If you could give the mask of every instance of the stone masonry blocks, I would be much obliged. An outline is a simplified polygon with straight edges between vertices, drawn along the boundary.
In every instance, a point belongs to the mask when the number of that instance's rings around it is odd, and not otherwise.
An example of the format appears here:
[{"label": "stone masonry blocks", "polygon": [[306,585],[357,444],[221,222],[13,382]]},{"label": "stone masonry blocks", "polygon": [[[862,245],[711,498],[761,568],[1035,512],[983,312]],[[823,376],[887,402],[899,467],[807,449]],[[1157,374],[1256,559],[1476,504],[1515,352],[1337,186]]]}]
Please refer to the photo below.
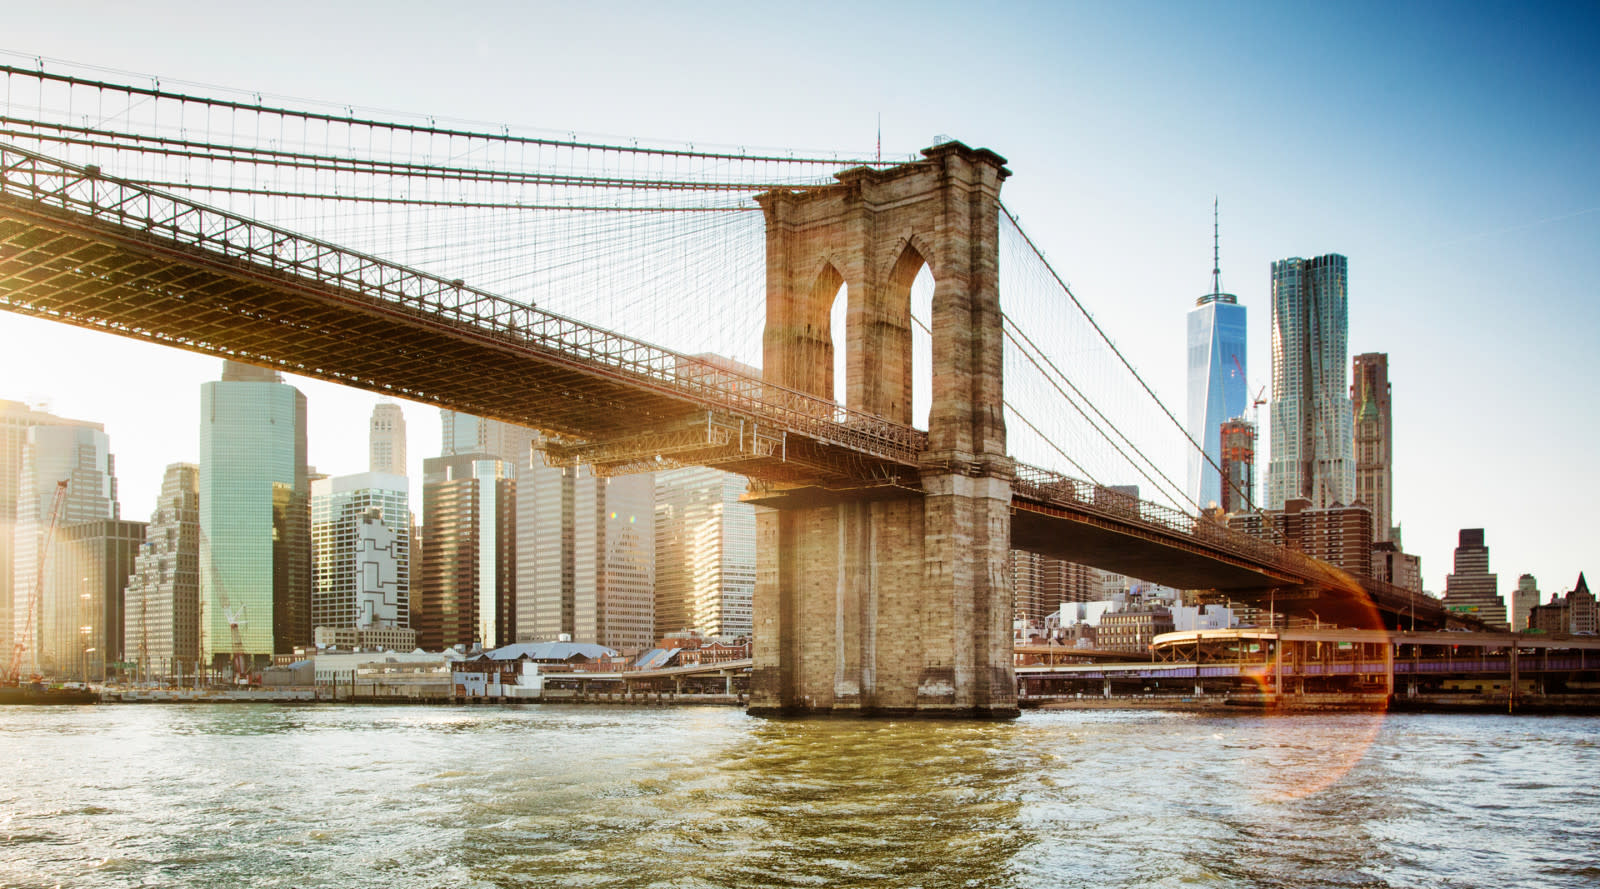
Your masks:
[{"label": "stone masonry blocks", "polygon": [[832,398],[831,305],[841,283],[847,286],[846,406],[907,424],[911,420],[910,284],[925,263],[935,279],[929,448],[921,460],[922,491],[838,494],[834,502],[775,510],[758,516],[760,550],[755,604],[757,627],[751,711],[844,711],[1015,716],[1010,628],[1009,521],[1011,463],[1006,456],[998,270],[999,188],[1009,173],[998,155],[951,142],[924,151],[924,160],[885,170],[855,169],[838,174],[838,185],[802,191],[774,191],[760,196],[768,230],[767,323],[764,338],[764,375],[769,382]]}]

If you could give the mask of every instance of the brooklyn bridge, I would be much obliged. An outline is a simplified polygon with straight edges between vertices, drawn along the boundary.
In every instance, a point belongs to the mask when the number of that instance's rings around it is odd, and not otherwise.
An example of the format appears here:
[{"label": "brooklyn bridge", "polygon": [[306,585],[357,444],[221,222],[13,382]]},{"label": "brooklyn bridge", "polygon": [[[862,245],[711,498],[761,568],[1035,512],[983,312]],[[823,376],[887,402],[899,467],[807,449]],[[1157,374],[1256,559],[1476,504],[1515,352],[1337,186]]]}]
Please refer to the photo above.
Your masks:
[{"label": "brooklyn bridge", "polygon": [[1449,617],[1437,600],[1356,575],[1208,519],[1169,474],[1197,445],[1066,285],[1000,198],[1012,171],[999,153],[946,140],[907,158],[814,157],[584,142],[293,108],[5,67],[0,74],[38,84],[37,105],[8,104],[0,121],[0,308],[518,424],[543,432],[546,460],[607,475],[686,465],[711,465],[746,476],[759,511],[753,711],[877,711],[1009,715],[1017,710],[1009,552],[1025,550],[1353,628],[1443,627]]}]

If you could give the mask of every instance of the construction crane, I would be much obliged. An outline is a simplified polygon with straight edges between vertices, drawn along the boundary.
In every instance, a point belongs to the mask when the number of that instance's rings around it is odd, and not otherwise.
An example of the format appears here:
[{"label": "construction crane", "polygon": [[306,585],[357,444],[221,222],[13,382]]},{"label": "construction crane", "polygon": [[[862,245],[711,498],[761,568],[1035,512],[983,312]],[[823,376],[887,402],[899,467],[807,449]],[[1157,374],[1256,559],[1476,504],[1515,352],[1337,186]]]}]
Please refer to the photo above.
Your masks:
[{"label": "construction crane", "polygon": [[68,486],[68,480],[59,480],[55,490],[50,512],[50,519],[44,536],[39,547],[36,562],[36,579],[26,604],[26,614],[22,633],[16,639],[11,659],[5,677],[9,683],[20,683],[21,662],[29,640],[33,632],[34,616],[42,597],[47,565],[52,549],[53,539]]},{"label": "construction crane", "polygon": [[[222,583],[221,571],[214,566],[211,574],[223,618],[227,621],[231,639],[231,663],[236,681],[244,679],[247,675],[246,668],[246,655],[242,638],[242,628],[248,626],[246,605],[242,603],[236,606],[231,601],[227,593],[226,584]],[[209,540],[202,534],[202,544],[209,550]]]},{"label": "construction crane", "polygon": [[232,644],[232,662],[236,680],[243,682],[247,676],[246,667],[246,657],[243,644],[241,627],[247,625],[245,605],[235,607],[229,604],[225,593],[221,591],[219,583],[219,594],[222,598],[223,614],[229,625]]}]

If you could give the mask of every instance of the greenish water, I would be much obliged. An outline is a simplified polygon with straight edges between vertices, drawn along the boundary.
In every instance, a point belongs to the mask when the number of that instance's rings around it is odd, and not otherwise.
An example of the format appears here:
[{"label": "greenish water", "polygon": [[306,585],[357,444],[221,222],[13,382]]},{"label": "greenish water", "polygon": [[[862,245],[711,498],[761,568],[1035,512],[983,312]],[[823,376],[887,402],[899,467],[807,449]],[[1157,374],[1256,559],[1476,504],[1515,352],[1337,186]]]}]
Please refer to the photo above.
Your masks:
[{"label": "greenish water", "polygon": [[983,887],[1345,886],[1594,887],[1600,881],[1600,718],[1429,715],[1225,716],[1124,711],[1030,712],[1014,723],[755,719],[733,708],[638,709],[552,706],[494,709],[228,706],[13,707],[0,711],[0,885],[17,887],[238,886],[297,887],[781,887],[804,886]]}]

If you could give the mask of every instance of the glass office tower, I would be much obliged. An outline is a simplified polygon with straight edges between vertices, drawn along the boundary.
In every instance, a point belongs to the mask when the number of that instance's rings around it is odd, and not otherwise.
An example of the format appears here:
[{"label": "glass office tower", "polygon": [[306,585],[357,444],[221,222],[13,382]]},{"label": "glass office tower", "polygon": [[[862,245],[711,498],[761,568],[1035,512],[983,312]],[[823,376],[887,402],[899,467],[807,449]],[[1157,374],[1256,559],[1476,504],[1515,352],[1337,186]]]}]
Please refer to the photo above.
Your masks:
[{"label": "glass office tower", "polygon": [[1203,448],[1203,452],[1188,448],[1187,488],[1190,499],[1203,509],[1224,503],[1222,486],[1222,427],[1225,422],[1243,416],[1248,406],[1246,346],[1246,308],[1238,304],[1236,295],[1220,291],[1220,266],[1214,228],[1213,292],[1196,299],[1196,307],[1188,314],[1188,397],[1187,430],[1190,437]]},{"label": "glass office tower", "polygon": [[273,653],[290,653],[296,645],[310,645],[311,554],[305,396],[275,372],[225,360],[222,380],[203,384],[200,453],[200,575],[202,612],[200,624],[201,659],[206,663],[219,666],[240,655],[253,666],[270,663]]}]

